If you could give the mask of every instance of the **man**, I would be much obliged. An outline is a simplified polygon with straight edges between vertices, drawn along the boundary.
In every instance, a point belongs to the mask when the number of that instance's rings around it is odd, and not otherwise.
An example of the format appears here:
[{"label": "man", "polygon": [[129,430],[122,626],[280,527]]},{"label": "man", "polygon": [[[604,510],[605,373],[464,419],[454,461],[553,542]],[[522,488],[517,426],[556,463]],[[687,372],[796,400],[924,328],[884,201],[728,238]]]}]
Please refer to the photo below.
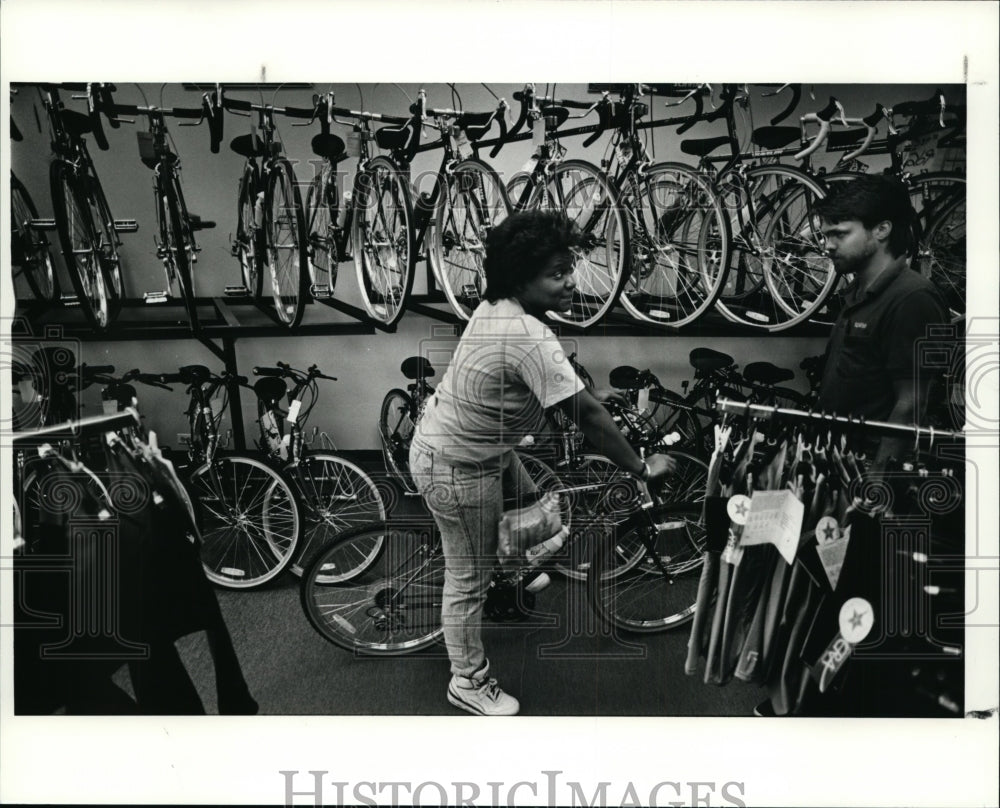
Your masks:
[{"label": "man", "polygon": [[[866,419],[914,424],[919,414],[925,412],[928,378],[917,369],[917,342],[929,334],[928,327],[948,322],[944,301],[931,282],[908,267],[914,249],[913,226],[915,216],[906,187],[895,178],[879,175],[860,175],[857,179],[837,187],[814,207],[827,250],[837,274],[855,276],[843,297],[843,305],[828,343],[826,365],[820,386],[818,408],[841,415],[862,416]],[[912,440],[884,437],[874,448],[874,468],[880,471],[891,456],[900,457],[912,444]]]}]

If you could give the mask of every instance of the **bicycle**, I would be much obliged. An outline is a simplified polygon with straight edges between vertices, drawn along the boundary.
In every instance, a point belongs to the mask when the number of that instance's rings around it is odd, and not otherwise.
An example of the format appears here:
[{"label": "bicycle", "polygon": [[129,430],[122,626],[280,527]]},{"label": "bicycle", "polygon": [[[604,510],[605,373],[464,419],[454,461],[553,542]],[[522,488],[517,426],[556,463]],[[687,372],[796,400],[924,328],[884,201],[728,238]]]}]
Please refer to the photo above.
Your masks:
[{"label": "bicycle", "polygon": [[[375,481],[358,466],[345,458],[329,452],[314,452],[308,449],[305,430],[310,413],[318,400],[317,379],[335,381],[335,377],[324,375],[314,364],[304,372],[279,361],[275,367],[253,367],[253,375],[262,377],[251,386],[257,398],[260,435],[257,446],[270,463],[280,467],[292,488],[303,517],[302,535],[290,567],[293,574],[300,576],[309,559],[340,533],[367,522],[385,519],[389,509]],[[330,580],[346,580],[362,571],[370,559],[360,557],[354,566],[330,574]],[[287,399],[288,410],[281,410],[282,399]],[[291,382],[291,390],[287,389],[286,380]]]},{"label": "bicycle", "polygon": [[225,96],[220,90],[222,109],[248,117],[257,114],[257,122],[249,134],[237,136],[230,142],[230,149],[246,159],[238,185],[236,235],[232,245],[232,253],[240,263],[243,285],[227,287],[226,294],[249,295],[256,299],[262,296],[264,266],[269,272],[275,312],[279,323],[294,329],[301,323],[308,295],[309,275],[306,245],[305,215],[299,189],[291,162],[283,156],[281,143],[276,139],[275,114],[285,114],[285,109],[269,104],[258,104]]},{"label": "bicycle", "polygon": [[412,380],[405,390],[393,388],[384,397],[381,405],[378,426],[385,468],[393,474],[407,493],[416,494],[416,489],[409,471],[409,452],[415,430],[428,399],[435,389],[426,381],[437,373],[428,361],[417,355],[403,360],[400,369],[405,378]]},{"label": "bicycle", "polygon": [[141,88],[136,85],[143,96],[144,106],[113,103],[102,104],[101,109],[109,118],[118,122],[135,123],[123,115],[143,115],[148,119],[149,131],[137,133],[141,162],[153,171],[153,191],[158,233],[157,255],[164,265],[166,288],[162,291],[146,292],[143,297],[147,304],[165,303],[175,295],[182,299],[191,330],[198,333],[199,325],[197,312],[194,268],[199,250],[194,235],[196,231],[215,227],[215,222],[204,220],[188,212],[180,181],[181,161],[168,142],[170,137],[166,122],[167,117],[194,119],[196,123],[180,123],[181,126],[199,125],[207,119],[210,123],[210,134],[213,150],[217,152],[217,140],[221,140],[221,112],[217,93],[203,95],[201,108],[194,109],[162,107],[162,87],[159,107],[150,106]]},{"label": "bicycle", "polygon": [[291,563],[302,534],[302,516],[292,485],[284,473],[251,456],[235,453],[220,454],[219,426],[227,404],[229,385],[247,383],[246,377],[214,374],[204,365],[188,365],[176,373],[160,374],[159,381],[164,384],[179,383],[187,385],[190,438],[186,462],[175,464],[194,506],[196,519],[202,538],[201,551],[202,563],[209,580],[225,588],[246,589],[258,587],[275,578]]},{"label": "bicycle", "polygon": [[[49,124],[53,154],[50,166],[50,184],[55,217],[54,224],[58,232],[62,251],[76,296],[87,321],[98,332],[105,331],[118,314],[124,293],[120,258],[118,233],[138,231],[135,220],[114,220],[83,135],[90,133],[103,151],[109,148],[100,118],[100,104],[108,102],[115,85],[87,84],[40,84],[39,89]],[[86,94],[72,97],[87,99],[89,110],[87,115],[65,108],[59,96],[60,88],[76,91],[83,90]],[[48,226],[47,220],[37,220],[36,227]]]},{"label": "bicycle", "polygon": [[[363,527],[344,535],[314,559],[301,581],[300,602],[309,622],[324,639],[354,653],[373,655],[401,655],[430,647],[440,641],[444,560],[439,533],[429,515],[417,515]],[[705,539],[700,505],[655,505],[647,495],[625,497],[642,503],[630,518],[619,525],[605,525],[610,534],[594,547],[586,574],[589,606],[609,625],[629,631],[645,633],[669,630],[687,623],[693,615]],[[367,551],[378,542],[380,548],[371,567],[349,583],[329,584],[322,581],[328,567],[337,566],[342,555],[350,558]],[[636,587],[641,585],[647,613],[636,615],[632,605]],[[519,576],[520,570],[503,570],[498,562],[493,581]],[[617,481],[601,486],[608,497],[622,483]],[[544,561],[533,569],[544,570],[549,564]],[[567,544],[578,540],[572,534]]]}]

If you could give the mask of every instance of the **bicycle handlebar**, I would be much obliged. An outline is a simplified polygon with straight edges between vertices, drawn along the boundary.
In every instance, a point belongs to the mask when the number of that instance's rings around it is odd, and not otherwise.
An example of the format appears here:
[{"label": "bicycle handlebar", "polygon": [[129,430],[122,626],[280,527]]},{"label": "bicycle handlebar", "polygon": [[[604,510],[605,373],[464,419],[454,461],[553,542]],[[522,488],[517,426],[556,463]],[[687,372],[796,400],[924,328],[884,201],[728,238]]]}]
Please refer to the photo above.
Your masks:
[{"label": "bicycle handlebar", "polygon": [[278,361],[276,367],[256,366],[251,369],[254,375],[269,377],[281,377],[290,378],[294,380],[304,380],[308,381],[315,378],[319,378],[327,380],[336,381],[336,377],[326,375],[319,370],[315,364],[311,366],[305,371],[298,370],[285,363]]},{"label": "bicycle handlebar", "polygon": [[793,111],[797,108],[800,100],[802,91],[801,84],[784,84],[772,93],[762,93],[762,97],[771,97],[779,95],[786,89],[791,89],[792,93],[792,97],[785,109],[770,120],[770,125],[775,126],[782,121],[789,117]]},{"label": "bicycle handlebar", "polygon": [[831,123],[836,113],[840,112],[840,120],[846,124],[846,119],[842,105],[835,97],[831,96],[827,106],[818,112],[808,113],[800,117],[800,124],[817,123],[820,128],[817,134],[808,146],[793,156],[793,160],[803,160],[818,150],[828,137],[831,127]]},{"label": "bicycle handlebar", "polygon": [[945,97],[940,89],[936,89],[932,97],[924,101],[916,101],[904,102],[894,106],[890,111],[890,114],[897,114],[907,116],[911,116],[928,115],[936,113],[943,113],[946,107]]}]

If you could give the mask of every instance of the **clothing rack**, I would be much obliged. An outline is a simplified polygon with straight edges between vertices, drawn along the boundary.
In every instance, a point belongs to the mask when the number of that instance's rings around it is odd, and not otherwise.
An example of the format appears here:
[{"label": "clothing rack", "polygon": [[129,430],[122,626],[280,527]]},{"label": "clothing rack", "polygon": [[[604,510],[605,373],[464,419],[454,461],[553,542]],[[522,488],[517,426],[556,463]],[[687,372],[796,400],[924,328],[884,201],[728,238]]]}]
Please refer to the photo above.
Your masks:
[{"label": "clothing rack", "polygon": [[127,406],[123,411],[109,415],[96,416],[54,425],[37,430],[14,434],[13,441],[15,446],[33,445],[54,440],[72,439],[87,435],[118,430],[124,427],[136,427],[140,425],[140,417],[136,409]]},{"label": "clothing rack", "polygon": [[933,441],[937,439],[948,440],[965,440],[965,432],[953,431],[888,422],[866,420],[862,417],[841,416],[819,412],[797,410],[783,407],[754,404],[719,398],[714,407],[722,413],[766,419],[777,417],[792,421],[800,421],[811,424],[834,424],[852,429],[860,429],[882,434],[898,434],[903,433],[917,438],[926,437]]}]

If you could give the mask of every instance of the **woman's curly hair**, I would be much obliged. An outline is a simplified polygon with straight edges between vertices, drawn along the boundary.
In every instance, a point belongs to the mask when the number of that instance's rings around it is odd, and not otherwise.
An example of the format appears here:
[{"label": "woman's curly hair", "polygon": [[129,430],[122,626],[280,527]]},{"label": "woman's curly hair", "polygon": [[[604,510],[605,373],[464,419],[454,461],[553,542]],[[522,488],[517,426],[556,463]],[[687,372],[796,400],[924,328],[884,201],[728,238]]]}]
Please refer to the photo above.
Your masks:
[{"label": "woman's curly hair", "polygon": [[581,232],[564,213],[554,211],[532,210],[512,214],[493,229],[487,238],[484,268],[487,284],[484,296],[490,302],[513,296],[518,289],[535,278],[555,255],[570,251],[582,243]]}]

